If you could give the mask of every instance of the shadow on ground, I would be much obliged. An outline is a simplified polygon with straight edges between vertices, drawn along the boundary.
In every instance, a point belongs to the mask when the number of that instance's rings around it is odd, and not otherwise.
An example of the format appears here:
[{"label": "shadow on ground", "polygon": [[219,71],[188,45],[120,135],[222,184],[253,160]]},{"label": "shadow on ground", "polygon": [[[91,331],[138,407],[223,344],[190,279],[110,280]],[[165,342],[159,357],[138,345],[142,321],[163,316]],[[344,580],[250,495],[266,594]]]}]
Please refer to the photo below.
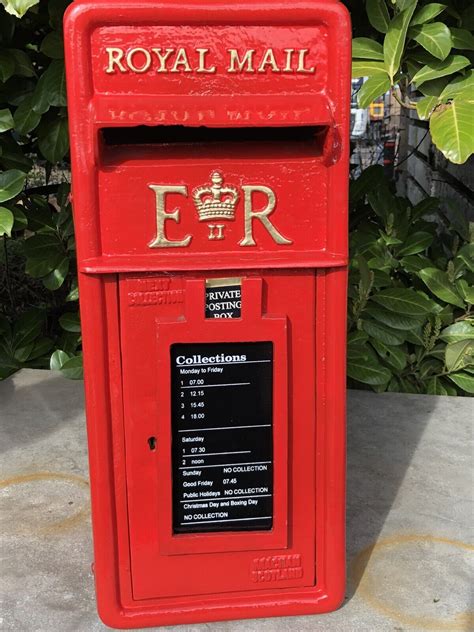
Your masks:
[{"label": "shadow on ground", "polygon": [[422,435],[436,407],[436,398],[421,398],[407,394],[389,393],[382,395],[360,391],[350,391],[348,398],[348,411],[347,498],[347,517],[348,581],[346,598],[350,600],[356,591],[370,557],[370,553],[364,557],[365,562],[358,567],[357,574],[352,572],[351,562],[358,552],[374,544],[378,539],[404,479]]},{"label": "shadow on ground", "polygon": [[29,446],[53,432],[60,426],[77,417],[83,413],[84,406],[83,389],[75,382],[64,379],[58,380],[58,375],[51,371],[23,370],[21,384],[13,375],[0,384],[1,416],[2,435],[1,450],[3,452],[22,446],[27,450]]}]

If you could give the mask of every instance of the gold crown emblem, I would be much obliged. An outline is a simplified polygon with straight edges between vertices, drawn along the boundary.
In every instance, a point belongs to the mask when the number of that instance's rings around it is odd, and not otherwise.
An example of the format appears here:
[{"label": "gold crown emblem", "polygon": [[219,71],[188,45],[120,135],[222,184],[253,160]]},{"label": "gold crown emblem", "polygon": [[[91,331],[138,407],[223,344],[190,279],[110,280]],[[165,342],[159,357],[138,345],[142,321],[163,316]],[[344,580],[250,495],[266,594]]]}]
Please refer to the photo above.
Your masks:
[{"label": "gold crown emblem", "polygon": [[210,176],[211,185],[197,187],[193,191],[193,200],[199,216],[199,221],[206,221],[212,219],[220,219],[233,220],[235,216],[235,209],[239,196],[237,188],[231,185],[223,186],[224,179],[221,171],[213,171]]}]

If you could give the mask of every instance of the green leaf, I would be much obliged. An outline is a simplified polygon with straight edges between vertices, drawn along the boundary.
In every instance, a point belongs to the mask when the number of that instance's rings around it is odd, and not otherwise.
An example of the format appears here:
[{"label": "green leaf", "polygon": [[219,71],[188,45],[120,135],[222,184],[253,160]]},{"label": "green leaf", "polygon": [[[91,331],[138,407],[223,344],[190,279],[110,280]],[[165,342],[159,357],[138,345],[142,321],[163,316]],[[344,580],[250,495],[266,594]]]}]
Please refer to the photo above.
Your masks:
[{"label": "green leaf", "polygon": [[389,27],[390,19],[389,13],[386,5],[385,0],[367,0],[366,5],[367,16],[371,25],[378,31],[382,33],[386,33]]},{"label": "green leaf", "polygon": [[364,60],[356,60],[352,62],[352,78],[363,77],[369,77],[382,74],[382,75],[386,76],[386,71],[383,62],[378,61]]},{"label": "green leaf", "polygon": [[392,376],[391,371],[372,359],[365,360],[359,359],[350,359],[347,364],[347,372],[348,376],[357,381],[374,386],[379,385],[384,385],[388,383]]},{"label": "green leaf", "polygon": [[419,317],[427,317],[433,310],[433,302],[426,297],[412,289],[406,288],[388,288],[372,296],[371,300],[391,311],[416,318]]},{"label": "green leaf", "polygon": [[13,355],[14,359],[21,363],[25,362],[29,357],[33,350],[34,346],[34,342],[31,342],[21,347],[18,347],[14,350]]},{"label": "green leaf", "polygon": [[443,385],[441,378],[437,376],[434,376],[427,381],[426,393],[432,395],[448,395],[448,391],[446,389]]},{"label": "green leaf", "polygon": [[411,380],[407,378],[399,378],[401,388],[401,392],[416,394],[420,394],[420,390],[418,386]]},{"label": "green leaf", "polygon": [[76,278],[74,278],[71,284],[71,288],[68,294],[65,299],[66,302],[73,302],[78,300],[79,298],[79,291]]},{"label": "green leaf", "polygon": [[376,288],[388,287],[392,284],[392,280],[388,273],[379,270],[373,269],[372,272],[374,276],[373,286]]},{"label": "green leaf", "polygon": [[458,292],[461,296],[465,302],[469,303],[470,305],[474,305],[474,287],[469,285],[466,280],[462,279],[456,280],[456,287]]},{"label": "green leaf", "polygon": [[457,77],[445,86],[439,96],[439,101],[444,101],[458,97],[463,97],[463,99],[467,99],[474,94],[474,70],[469,70],[463,75]]},{"label": "green leaf", "polygon": [[438,104],[438,99],[435,97],[424,97],[418,101],[417,100],[416,109],[418,115],[422,121],[426,121],[430,118],[431,114],[435,108]]},{"label": "green leaf", "polygon": [[48,274],[58,266],[62,260],[64,256],[62,245],[58,238],[55,234],[50,233],[46,234],[36,234],[29,238],[25,242],[25,254],[27,258],[25,272],[34,278],[39,278]]},{"label": "green leaf", "polygon": [[59,319],[59,323],[62,328],[66,331],[71,332],[81,332],[80,323],[80,317],[78,312],[65,312]]},{"label": "green leaf", "polygon": [[71,358],[64,363],[61,368],[61,372],[66,378],[71,379],[83,379],[83,367],[82,356],[76,356]]},{"label": "green leaf", "polygon": [[464,391],[470,394],[474,394],[474,375],[471,375],[465,372],[456,373],[450,374],[447,377],[451,380],[460,388]]},{"label": "green leaf", "polygon": [[64,53],[63,38],[61,33],[57,31],[52,31],[46,35],[41,44],[40,48],[40,52],[49,57],[55,59],[60,59],[64,58]]},{"label": "green leaf", "polygon": [[23,152],[21,146],[10,136],[0,136],[0,162],[5,169],[10,169],[22,171],[26,173],[29,172],[32,166],[32,162]]},{"label": "green leaf", "polygon": [[36,113],[33,108],[33,97],[27,97],[16,110],[14,116],[14,126],[16,131],[22,136],[26,135],[35,129],[41,120],[41,114]]},{"label": "green leaf", "polygon": [[27,358],[27,361],[30,362],[41,357],[50,352],[53,345],[53,341],[49,338],[45,337],[40,337],[34,341],[33,347],[30,353]]},{"label": "green leaf", "polygon": [[12,212],[7,207],[0,206],[0,236],[5,235],[11,238],[11,232],[13,227],[14,221],[14,216]]},{"label": "green leaf", "polygon": [[419,231],[409,235],[405,241],[403,246],[398,250],[398,255],[401,256],[413,255],[421,252],[425,250],[430,246],[433,241],[434,237],[429,233],[423,231]]},{"label": "green leaf", "polygon": [[39,3],[39,0],[5,0],[1,3],[3,3],[7,12],[8,13],[15,16],[15,17],[20,18],[27,12],[29,8]]},{"label": "green leaf", "polygon": [[51,163],[55,163],[61,160],[65,155],[69,148],[68,128],[67,119],[63,118],[59,118],[49,123],[41,130],[41,134],[39,136],[39,148],[44,157]]},{"label": "green leaf", "polygon": [[452,42],[452,46],[457,49],[468,50],[474,50],[474,36],[472,32],[466,29],[462,29],[453,27],[450,27]]},{"label": "green leaf", "polygon": [[450,104],[441,106],[434,111],[430,120],[430,131],[433,142],[448,160],[456,164],[464,164],[474,152],[474,128],[472,115],[473,111],[472,102],[455,99]]},{"label": "green leaf", "polygon": [[464,303],[463,301],[457,292],[453,283],[449,279],[447,273],[436,268],[425,268],[418,273],[420,277],[433,294],[445,302],[464,308]]},{"label": "green leaf", "polygon": [[417,88],[427,81],[445,76],[450,75],[461,70],[471,63],[467,57],[460,55],[449,55],[444,61],[439,60],[431,62],[422,67],[412,78],[412,82],[416,84]]},{"label": "green leaf", "polygon": [[400,11],[402,11],[406,9],[412,4],[414,0],[391,0],[393,6],[394,3],[399,10]]},{"label": "green leaf", "polygon": [[27,219],[24,213],[22,208],[16,205],[11,209],[14,217],[14,221],[13,230],[23,230],[27,227],[28,223]]},{"label": "green leaf", "polygon": [[398,378],[392,377],[386,389],[386,392],[400,392],[400,385],[397,379]]},{"label": "green leaf", "polygon": [[50,23],[52,27],[57,30],[61,30],[62,26],[63,18],[65,10],[72,0],[48,0],[48,11],[50,18]]},{"label": "green leaf", "polygon": [[438,59],[443,60],[448,56],[452,46],[451,35],[449,28],[444,24],[440,22],[435,22],[410,28],[408,36],[413,39],[432,55]]},{"label": "green leaf", "polygon": [[395,75],[399,69],[402,56],[404,50],[407,32],[409,24],[414,12],[417,2],[414,0],[411,4],[394,18],[390,23],[388,31],[384,39],[384,59],[385,67],[393,85]]},{"label": "green leaf", "polygon": [[375,349],[380,357],[393,369],[398,373],[402,371],[406,367],[407,361],[407,355],[405,351],[395,346],[389,346],[378,340],[371,340],[371,344]]},{"label": "green leaf", "polygon": [[351,181],[350,186],[350,199],[352,203],[355,203],[362,199],[366,194],[380,185],[384,180],[384,171],[382,165],[371,165],[371,166],[363,170],[360,176],[355,180]]},{"label": "green leaf", "polygon": [[30,58],[26,52],[20,49],[9,49],[9,53],[13,59],[14,63],[14,74],[18,76],[29,77],[35,77],[35,72]]},{"label": "green leaf", "polygon": [[411,318],[407,316],[399,314],[373,306],[369,306],[364,310],[364,314],[366,313],[378,321],[389,327],[405,331],[408,329],[416,329],[420,324],[420,319]]},{"label": "green leaf", "polygon": [[365,343],[368,339],[368,335],[365,332],[358,330],[357,331],[349,333],[347,339],[348,345],[361,345]]},{"label": "green leaf", "polygon": [[460,321],[443,329],[440,336],[441,340],[450,343],[466,340],[474,340],[474,319]]},{"label": "green leaf", "polygon": [[471,272],[474,272],[474,243],[466,244],[460,248],[457,254],[456,259],[460,259]]},{"label": "green leaf", "polygon": [[362,329],[373,338],[389,346],[396,346],[402,344],[406,339],[405,335],[398,330],[392,329],[378,322],[370,320],[362,320]]},{"label": "green leaf", "polygon": [[[436,59],[429,53],[425,50],[421,48],[415,48],[410,50],[409,48],[410,52],[407,58],[407,62],[410,60],[422,65],[428,64],[436,61]],[[409,74],[414,74],[413,72]]]},{"label": "green leaf", "polygon": [[436,17],[446,9],[446,5],[438,3],[431,3],[422,7],[416,11],[411,21],[410,25],[413,26],[426,23],[430,21]]},{"label": "green leaf", "polygon": [[25,211],[28,217],[29,229],[33,232],[39,232],[43,233],[48,232],[52,232],[56,233],[57,224],[56,223],[57,214],[54,208],[49,205],[47,199],[43,196],[32,194],[25,202]]},{"label": "green leaf", "polygon": [[370,104],[370,103],[390,89],[390,81],[388,75],[386,74],[376,74],[370,77],[364,82],[359,91],[357,96],[359,107],[363,109],[367,108]]},{"label": "green leaf", "polygon": [[359,292],[362,298],[366,297],[369,293],[372,285],[373,279],[366,260],[362,255],[358,255],[356,259],[357,260],[360,277],[359,288]]},{"label": "green leaf", "polygon": [[14,127],[13,117],[10,110],[8,108],[0,110],[0,133],[6,132]]},{"label": "green leaf", "polygon": [[39,336],[44,325],[45,316],[44,312],[36,309],[33,309],[26,312],[19,317],[15,323],[13,332],[14,344],[14,349],[21,349],[33,342]]},{"label": "green leaf", "polygon": [[430,259],[422,255],[418,254],[404,257],[400,259],[400,263],[405,270],[412,273],[418,273],[422,268],[430,267],[431,263]]},{"label": "green leaf", "polygon": [[[425,96],[434,96],[439,98],[441,94],[446,87],[452,79],[451,75],[439,78],[427,81],[421,86],[418,87],[419,92],[420,92]],[[433,57],[431,61],[435,61]],[[421,69],[418,67],[417,71]],[[410,73],[413,75],[416,73]]]},{"label": "green leaf", "polygon": [[66,85],[64,63],[62,60],[55,60],[50,65],[44,75],[44,89],[48,96],[48,101],[50,105],[58,107],[64,107],[67,105],[66,94]]},{"label": "green leaf", "polygon": [[54,291],[61,287],[68,273],[69,269],[69,265],[70,261],[68,257],[65,257],[54,270],[53,270],[46,276],[42,279],[45,287],[50,290]]},{"label": "green leaf", "polygon": [[431,114],[439,102],[437,97],[428,96],[422,98],[416,103],[416,107],[418,115],[421,120],[428,120]]},{"label": "green leaf", "polygon": [[462,340],[460,341],[451,343],[446,346],[445,355],[445,361],[446,367],[449,372],[457,371],[465,367],[474,363],[474,340]]},{"label": "green leaf", "polygon": [[381,44],[370,38],[362,37],[352,39],[352,57],[355,59],[383,60],[383,48]]},{"label": "green leaf", "polygon": [[429,197],[422,200],[411,209],[411,215],[412,221],[415,221],[427,214],[437,210],[440,205],[440,199],[433,197]]},{"label": "green leaf", "polygon": [[14,60],[7,50],[0,50],[0,82],[6,82],[14,73],[15,65]]},{"label": "green leaf", "polygon": [[420,364],[419,371],[420,377],[423,379],[433,374],[441,373],[444,369],[444,361],[441,361],[435,358],[431,357],[426,359]]},{"label": "green leaf", "polygon": [[69,354],[61,350],[57,350],[51,355],[50,362],[50,370],[60,370],[63,366],[70,358]]},{"label": "green leaf", "polygon": [[348,344],[347,349],[347,359],[350,360],[356,359],[358,360],[362,360],[366,361],[370,359],[372,355],[370,349],[364,344]]},{"label": "green leaf", "polygon": [[13,169],[0,173],[0,202],[3,202],[13,198],[21,192],[24,186],[26,176],[23,172]]},{"label": "green leaf", "polygon": [[394,205],[394,199],[387,186],[383,183],[382,185],[376,188],[368,194],[368,200],[374,212],[386,222],[388,220],[389,214],[394,212],[397,209]]},{"label": "green leaf", "polygon": [[468,3],[464,9],[461,14],[461,23],[463,27],[470,30],[474,30],[474,6],[472,3]]},{"label": "green leaf", "polygon": [[49,95],[46,89],[47,71],[40,76],[32,96],[33,106],[34,111],[38,114],[44,114],[49,110],[50,106],[49,99]]}]

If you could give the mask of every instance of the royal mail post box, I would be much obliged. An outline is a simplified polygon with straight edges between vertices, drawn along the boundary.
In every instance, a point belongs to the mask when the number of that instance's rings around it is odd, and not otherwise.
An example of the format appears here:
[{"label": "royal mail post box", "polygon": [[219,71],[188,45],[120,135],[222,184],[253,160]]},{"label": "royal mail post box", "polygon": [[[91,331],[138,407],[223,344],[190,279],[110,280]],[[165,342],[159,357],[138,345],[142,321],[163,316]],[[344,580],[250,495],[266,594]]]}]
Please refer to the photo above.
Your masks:
[{"label": "royal mail post box", "polygon": [[79,1],[69,6],[64,25],[75,219],[80,287],[94,538],[94,568],[99,612],[105,623],[118,628],[322,612],[337,608],[344,595],[344,498],[345,330],[347,242],[348,134],[350,78],[350,26],[346,10],[338,1],[220,0],[211,4],[195,0]]}]

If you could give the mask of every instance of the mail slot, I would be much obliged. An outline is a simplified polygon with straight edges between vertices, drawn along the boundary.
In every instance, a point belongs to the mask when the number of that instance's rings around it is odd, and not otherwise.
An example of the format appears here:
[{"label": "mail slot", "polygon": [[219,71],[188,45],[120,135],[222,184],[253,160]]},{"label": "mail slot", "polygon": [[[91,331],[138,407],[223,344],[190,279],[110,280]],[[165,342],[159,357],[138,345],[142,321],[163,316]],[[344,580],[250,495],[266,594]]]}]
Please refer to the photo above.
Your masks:
[{"label": "mail slot", "polygon": [[69,7],[64,25],[74,204],[84,356],[94,542],[94,568],[99,614],[108,625],[120,628],[324,612],[338,607],[344,595],[345,353],[348,152],[350,85],[350,24],[345,8],[337,1],[284,4],[276,1],[199,3],[192,1],[89,2],[80,0]]}]

